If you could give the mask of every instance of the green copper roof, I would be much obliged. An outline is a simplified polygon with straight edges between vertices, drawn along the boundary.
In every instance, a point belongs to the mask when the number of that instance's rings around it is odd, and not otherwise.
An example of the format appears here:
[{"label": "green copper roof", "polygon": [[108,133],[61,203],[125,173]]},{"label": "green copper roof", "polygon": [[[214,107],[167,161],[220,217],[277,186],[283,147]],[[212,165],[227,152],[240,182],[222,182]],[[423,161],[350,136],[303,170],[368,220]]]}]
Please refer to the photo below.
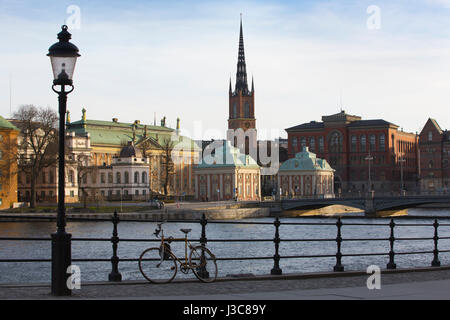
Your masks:
[{"label": "green copper roof", "polygon": [[317,158],[315,154],[309,151],[308,147],[303,147],[303,151],[296,154],[295,157],[290,159],[286,161],[280,166],[279,171],[335,171],[331,167],[326,160]]},{"label": "green copper roof", "polygon": [[1,116],[0,117],[0,129],[9,129],[17,131],[21,131],[18,128]]},{"label": "green copper roof", "polygon": [[134,136],[136,143],[138,143],[148,137],[158,144],[163,145],[167,139],[175,139],[174,144],[175,149],[192,150],[200,151],[201,149],[194,141],[187,137],[175,135],[176,131],[171,128],[160,126],[136,124],[132,123],[123,123],[110,121],[94,120],[81,120],[67,124],[67,132],[75,132],[76,135],[84,135],[89,132],[92,145],[102,145],[121,146],[133,140],[133,126],[134,128]]},{"label": "green copper roof", "polygon": [[250,156],[241,153],[239,148],[233,147],[228,140],[225,145],[216,149],[214,156],[210,154],[203,156],[196,168],[212,168],[231,167],[254,168],[260,168],[256,161]]}]

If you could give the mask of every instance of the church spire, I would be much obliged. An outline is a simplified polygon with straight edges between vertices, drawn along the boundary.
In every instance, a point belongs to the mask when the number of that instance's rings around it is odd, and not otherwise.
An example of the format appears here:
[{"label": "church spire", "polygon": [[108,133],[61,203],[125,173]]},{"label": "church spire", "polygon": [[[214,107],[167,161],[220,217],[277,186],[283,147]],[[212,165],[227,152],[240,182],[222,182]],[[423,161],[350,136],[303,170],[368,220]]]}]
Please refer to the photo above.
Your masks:
[{"label": "church spire", "polygon": [[236,82],[235,89],[236,92],[240,91],[244,91],[242,92],[247,94],[248,90],[247,76],[245,59],[244,44],[243,34],[242,21],[242,15],[241,13],[240,28],[240,34],[239,43],[238,58],[236,78]]}]

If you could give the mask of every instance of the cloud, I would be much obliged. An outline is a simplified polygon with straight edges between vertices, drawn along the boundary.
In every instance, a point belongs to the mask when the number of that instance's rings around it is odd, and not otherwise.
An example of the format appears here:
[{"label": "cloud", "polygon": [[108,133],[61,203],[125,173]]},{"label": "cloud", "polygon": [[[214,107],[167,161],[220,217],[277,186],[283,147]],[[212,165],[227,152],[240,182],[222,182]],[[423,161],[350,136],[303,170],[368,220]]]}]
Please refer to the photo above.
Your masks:
[{"label": "cloud", "polygon": [[[177,116],[181,118],[182,127],[194,133],[194,122],[202,119],[204,129],[226,130],[228,113],[228,83],[230,75],[235,78],[240,12],[244,12],[244,31],[248,76],[255,75],[257,125],[259,129],[285,128],[304,122],[319,120],[322,115],[338,112],[341,91],[345,110],[367,118],[384,118],[411,131],[419,130],[429,116],[435,117],[443,128],[450,127],[447,113],[450,42],[449,32],[446,27],[448,18],[444,13],[435,13],[429,6],[411,8],[407,2],[394,5],[385,1],[378,2],[381,9],[382,28],[374,32],[366,28],[366,8],[372,2],[262,2],[229,3],[221,2],[185,3],[181,2],[157,3],[120,3],[86,2],[80,1],[82,19],[81,30],[73,30],[73,42],[77,44],[82,55],[75,71],[75,90],[68,99],[73,121],[77,120],[84,106],[88,111],[88,118],[109,120],[113,117],[130,122],[138,118],[144,123],[152,123],[156,111],[157,121],[166,115],[170,125],[175,126]],[[13,9],[4,10],[0,24],[0,60],[0,114],[9,114],[9,72],[13,73],[13,104],[29,103],[56,106],[56,97],[50,89],[51,73],[46,51],[56,39],[61,17],[65,17],[65,2],[58,7],[59,15],[47,13],[43,16],[37,15],[32,6],[19,14]]]}]

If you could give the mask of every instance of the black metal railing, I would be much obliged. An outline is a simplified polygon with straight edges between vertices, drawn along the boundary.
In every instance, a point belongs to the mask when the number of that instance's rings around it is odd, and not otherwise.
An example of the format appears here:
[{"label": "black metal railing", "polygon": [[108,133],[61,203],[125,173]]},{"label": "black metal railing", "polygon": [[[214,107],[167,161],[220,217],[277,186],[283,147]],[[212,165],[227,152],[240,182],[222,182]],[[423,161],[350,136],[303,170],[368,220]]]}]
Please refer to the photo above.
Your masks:
[{"label": "black metal railing", "polygon": [[[450,236],[439,236],[439,228],[450,227],[450,223],[439,223],[437,218],[431,223],[396,223],[392,217],[388,223],[384,222],[375,223],[345,222],[340,217],[334,222],[283,222],[276,216],[273,222],[261,221],[208,221],[203,213],[201,220],[168,220],[163,222],[167,223],[200,224],[201,228],[200,239],[191,241],[197,241],[204,247],[207,243],[260,242],[273,243],[273,247],[267,245],[267,251],[273,250],[273,255],[245,257],[228,257],[218,256],[217,261],[260,260],[273,260],[273,266],[270,270],[270,274],[280,276],[283,272],[280,266],[280,261],[288,259],[304,259],[335,258],[336,263],[332,269],[336,272],[344,271],[343,257],[388,256],[387,269],[396,269],[395,257],[399,255],[407,255],[432,254],[433,258],[430,264],[433,268],[441,265],[439,253],[450,253],[450,249],[439,249],[439,240],[449,240]],[[131,219],[123,219],[115,212],[111,218],[97,219],[67,217],[67,221],[81,222],[104,221],[112,222],[112,236],[108,238],[91,238],[73,237],[72,242],[110,242],[112,246],[112,258],[80,258],[72,259],[73,262],[111,262],[111,271],[108,276],[109,281],[122,281],[122,276],[119,269],[119,262],[137,262],[139,258],[119,258],[118,253],[119,243],[130,242],[159,242],[159,239],[139,238],[119,238],[118,222],[157,222],[153,220]],[[270,225],[274,226],[274,238],[251,239],[250,238],[212,239],[207,238],[207,224]],[[336,254],[292,255],[280,255],[280,244],[287,242],[309,243],[316,242],[336,242]],[[336,237],[331,238],[280,238],[280,226],[336,226]],[[364,238],[343,238],[342,226],[365,227],[380,227],[389,228],[390,237]],[[347,242],[353,241],[381,241],[389,244],[389,252],[342,253],[342,246]],[[433,245],[433,250],[395,252],[395,243],[399,241],[420,241],[430,241]],[[433,233],[428,237],[395,237],[395,230],[403,227],[433,227]],[[51,241],[51,237],[0,237],[0,241]],[[0,216],[0,223],[6,219],[50,220],[54,218],[48,217],[36,217],[13,215],[5,216]],[[0,263],[21,262],[26,263],[51,262],[51,259],[0,259]]]}]

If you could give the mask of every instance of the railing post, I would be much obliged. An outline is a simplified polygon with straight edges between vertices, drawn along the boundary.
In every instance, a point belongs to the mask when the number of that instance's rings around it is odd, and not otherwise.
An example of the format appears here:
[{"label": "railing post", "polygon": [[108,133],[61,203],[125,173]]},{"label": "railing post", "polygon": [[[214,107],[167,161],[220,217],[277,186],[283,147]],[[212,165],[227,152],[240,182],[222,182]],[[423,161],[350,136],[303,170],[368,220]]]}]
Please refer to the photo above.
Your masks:
[{"label": "railing post", "polygon": [[113,256],[111,258],[112,270],[108,277],[109,281],[119,282],[123,279],[118,269],[118,265],[120,260],[118,256],[117,255],[117,251],[119,240],[117,228],[117,226],[120,221],[120,220],[116,210],[112,218],[113,227],[113,231],[111,239],[113,252]]},{"label": "railing post", "polygon": [[390,245],[389,258],[389,262],[387,265],[387,269],[396,269],[396,265],[394,259],[395,255],[394,248],[394,243],[395,239],[394,234],[394,230],[395,224],[394,219],[391,219],[389,226],[390,226],[390,235],[389,239]]},{"label": "railing post", "polygon": [[[207,220],[205,214],[203,212],[200,222],[202,228],[201,233],[200,243],[202,247],[205,247],[207,242],[206,231]],[[205,267],[205,266],[201,267],[200,268],[199,275],[203,278],[209,278],[209,273]],[[201,265],[205,261],[205,257],[203,249],[202,251],[200,261]]]},{"label": "railing post", "polygon": [[342,256],[341,249],[341,244],[343,240],[342,241],[341,232],[341,228],[343,224],[341,221],[341,218],[339,217],[336,223],[337,229],[337,234],[336,241],[337,245],[336,260],[336,264],[334,267],[334,271],[336,272],[340,272],[344,271],[344,267],[341,263]]},{"label": "railing post", "polygon": [[279,266],[280,257],[279,252],[279,244],[281,240],[280,241],[279,232],[279,228],[281,224],[281,223],[278,216],[276,216],[276,218],[274,222],[275,230],[275,237],[273,241],[274,241],[275,247],[275,253],[273,258],[274,260],[274,266],[271,270],[271,275],[280,275],[282,274],[282,270]]},{"label": "railing post", "polygon": [[437,220],[436,218],[433,224],[434,228],[434,238],[433,236],[434,244],[434,248],[433,253],[434,257],[432,262],[432,266],[434,267],[438,267],[441,265],[439,259],[438,240],[439,240],[438,233],[438,228],[439,224]]}]

